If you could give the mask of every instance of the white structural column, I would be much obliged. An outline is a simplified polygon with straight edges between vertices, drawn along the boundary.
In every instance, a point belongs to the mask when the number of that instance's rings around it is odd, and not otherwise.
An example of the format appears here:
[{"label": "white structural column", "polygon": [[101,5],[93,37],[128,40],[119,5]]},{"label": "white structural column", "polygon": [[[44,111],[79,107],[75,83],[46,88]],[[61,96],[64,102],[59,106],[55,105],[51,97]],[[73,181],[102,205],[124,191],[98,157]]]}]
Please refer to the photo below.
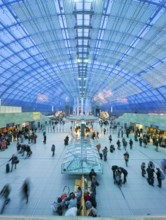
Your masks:
[{"label": "white structural column", "polygon": [[89,98],[88,97],[86,101],[87,115],[89,115],[91,111],[91,106]]},{"label": "white structural column", "polygon": [[87,98],[85,98],[85,115],[87,115]]},{"label": "white structural column", "polygon": [[74,100],[74,104],[73,111],[74,115],[77,115],[77,100],[75,96]]},{"label": "white structural column", "polygon": [[88,115],[89,115],[89,111],[88,102],[88,98],[86,98],[85,101],[85,114]]},{"label": "white structural column", "polygon": [[79,115],[79,98],[77,98],[76,102],[77,100],[76,108],[77,110],[76,115]]},{"label": "white structural column", "polygon": [[81,98],[81,115],[83,115],[84,105],[84,100],[85,99]]}]

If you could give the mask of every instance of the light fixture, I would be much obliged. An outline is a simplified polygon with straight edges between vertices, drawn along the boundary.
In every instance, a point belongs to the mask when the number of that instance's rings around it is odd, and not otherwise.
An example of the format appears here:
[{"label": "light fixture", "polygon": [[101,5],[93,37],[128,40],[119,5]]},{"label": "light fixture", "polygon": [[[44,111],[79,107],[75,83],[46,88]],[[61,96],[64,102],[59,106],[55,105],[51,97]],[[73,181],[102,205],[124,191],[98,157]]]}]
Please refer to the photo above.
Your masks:
[{"label": "light fixture", "polygon": [[79,58],[77,58],[77,63],[81,63],[81,59]]}]

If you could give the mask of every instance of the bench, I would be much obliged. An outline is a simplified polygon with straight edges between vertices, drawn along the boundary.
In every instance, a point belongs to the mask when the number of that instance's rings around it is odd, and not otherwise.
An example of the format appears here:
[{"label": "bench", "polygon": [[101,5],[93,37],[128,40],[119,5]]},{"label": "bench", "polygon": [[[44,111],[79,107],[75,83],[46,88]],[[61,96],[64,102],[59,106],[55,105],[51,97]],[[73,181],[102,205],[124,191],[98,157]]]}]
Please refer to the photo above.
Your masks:
[{"label": "bench", "polygon": [[86,206],[85,208],[84,195],[84,188],[85,190],[84,185],[84,176],[82,175],[81,179],[77,179],[75,180],[74,191],[75,193],[77,191],[78,187],[81,187],[82,192],[82,196],[80,201],[80,205],[82,208],[80,215],[83,216],[85,216]]},{"label": "bench", "polygon": [[86,187],[85,184],[85,179],[83,175],[82,175],[81,179],[77,179],[75,180],[74,191],[75,192],[77,191],[78,187],[81,187],[82,191],[81,203],[80,204],[82,208],[80,215],[82,216],[86,216],[87,210],[86,212],[86,207],[84,197],[85,188],[86,190],[87,188],[88,192],[91,192],[91,182],[89,181],[87,181]]}]

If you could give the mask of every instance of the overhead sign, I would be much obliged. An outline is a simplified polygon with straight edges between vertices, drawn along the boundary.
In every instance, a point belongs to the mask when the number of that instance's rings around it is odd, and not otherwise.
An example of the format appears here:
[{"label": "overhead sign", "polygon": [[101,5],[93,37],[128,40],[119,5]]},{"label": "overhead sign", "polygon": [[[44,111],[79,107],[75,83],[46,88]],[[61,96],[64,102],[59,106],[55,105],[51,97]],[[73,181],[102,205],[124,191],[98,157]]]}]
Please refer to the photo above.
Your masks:
[{"label": "overhead sign", "polygon": [[35,121],[40,120],[40,112],[33,112],[33,120]]}]

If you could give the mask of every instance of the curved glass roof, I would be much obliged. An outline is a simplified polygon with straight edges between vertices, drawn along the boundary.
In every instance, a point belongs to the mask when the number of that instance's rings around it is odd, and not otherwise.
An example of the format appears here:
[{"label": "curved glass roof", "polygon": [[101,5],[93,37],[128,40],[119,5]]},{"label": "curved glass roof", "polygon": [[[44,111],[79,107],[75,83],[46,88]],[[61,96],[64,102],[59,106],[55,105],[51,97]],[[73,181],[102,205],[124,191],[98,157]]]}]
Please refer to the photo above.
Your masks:
[{"label": "curved glass roof", "polygon": [[113,106],[114,111],[154,111],[161,112],[166,111],[166,0],[52,0],[0,0],[0,97],[2,104],[18,105],[26,109],[35,110],[51,111],[52,106],[61,109],[67,104],[73,104],[75,98],[88,98],[90,101],[108,109]]}]

